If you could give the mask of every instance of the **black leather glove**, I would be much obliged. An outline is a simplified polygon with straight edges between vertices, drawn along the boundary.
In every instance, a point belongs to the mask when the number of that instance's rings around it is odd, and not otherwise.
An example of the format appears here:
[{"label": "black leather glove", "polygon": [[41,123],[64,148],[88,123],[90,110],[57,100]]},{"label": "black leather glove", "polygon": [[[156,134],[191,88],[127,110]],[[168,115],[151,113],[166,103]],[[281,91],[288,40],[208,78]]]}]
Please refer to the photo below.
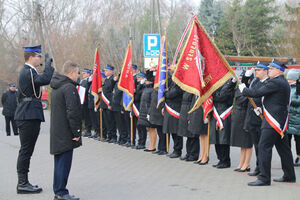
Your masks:
[{"label": "black leather glove", "polygon": [[51,67],[51,65],[53,61],[53,59],[49,57],[48,53],[46,53],[45,56],[45,67]]}]

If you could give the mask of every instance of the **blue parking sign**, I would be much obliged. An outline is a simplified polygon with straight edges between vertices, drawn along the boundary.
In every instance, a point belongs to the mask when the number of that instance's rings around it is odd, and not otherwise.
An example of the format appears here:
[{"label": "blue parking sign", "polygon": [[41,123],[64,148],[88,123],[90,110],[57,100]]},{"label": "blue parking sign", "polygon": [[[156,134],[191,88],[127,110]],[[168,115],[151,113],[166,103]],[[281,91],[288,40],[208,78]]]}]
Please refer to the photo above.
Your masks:
[{"label": "blue parking sign", "polygon": [[159,56],[160,46],[160,35],[158,34],[144,34],[144,57],[157,57]]}]

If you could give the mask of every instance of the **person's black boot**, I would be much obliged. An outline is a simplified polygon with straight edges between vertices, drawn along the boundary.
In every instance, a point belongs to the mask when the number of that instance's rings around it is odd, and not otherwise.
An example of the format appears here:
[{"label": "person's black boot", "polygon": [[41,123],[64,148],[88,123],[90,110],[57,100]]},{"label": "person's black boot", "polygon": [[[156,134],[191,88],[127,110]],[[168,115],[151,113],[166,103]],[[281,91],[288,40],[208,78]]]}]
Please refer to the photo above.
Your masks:
[{"label": "person's black boot", "polygon": [[27,194],[40,193],[42,190],[43,189],[37,186],[33,186],[33,185],[29,183],[28,179],[28,175],[26,174],[18,174],[18,178],[17,191],[18,194]]}]

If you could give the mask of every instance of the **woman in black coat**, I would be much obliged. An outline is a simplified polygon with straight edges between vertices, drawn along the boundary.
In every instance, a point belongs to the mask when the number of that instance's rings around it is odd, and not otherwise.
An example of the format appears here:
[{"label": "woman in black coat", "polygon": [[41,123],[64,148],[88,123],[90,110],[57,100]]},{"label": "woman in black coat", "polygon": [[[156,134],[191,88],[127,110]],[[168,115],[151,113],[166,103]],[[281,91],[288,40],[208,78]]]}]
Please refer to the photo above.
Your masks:
[{"label": "woman in black coat", "polygon": [[142,94],[141,98],[140,107],[140,113],[137,125],[140,126],[145,126],[147,129],[149,133],[150,146],[146,149],[144,151],[148,152],[152,152],[156,151],[156,140],[157,136],[154,125],[150,123],[150,114],[151,96],[153,91],[154,91],[153,87],[154,79],[153,72],[148,70],[146,73],[146,76],[145,87]]}]

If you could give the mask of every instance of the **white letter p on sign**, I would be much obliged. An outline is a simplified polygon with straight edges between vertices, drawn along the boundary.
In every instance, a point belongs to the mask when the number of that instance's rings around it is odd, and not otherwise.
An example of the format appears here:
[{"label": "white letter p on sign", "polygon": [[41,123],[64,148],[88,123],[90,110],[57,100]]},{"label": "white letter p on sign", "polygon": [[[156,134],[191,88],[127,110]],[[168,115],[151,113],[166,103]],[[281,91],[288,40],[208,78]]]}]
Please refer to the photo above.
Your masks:
[{"label": "white letter p on sign", "polygon": [[148,39],[148,50],[151,50],[152,47],[156,47],[157,45],[157,37],[153,36],[149,36]]}]

